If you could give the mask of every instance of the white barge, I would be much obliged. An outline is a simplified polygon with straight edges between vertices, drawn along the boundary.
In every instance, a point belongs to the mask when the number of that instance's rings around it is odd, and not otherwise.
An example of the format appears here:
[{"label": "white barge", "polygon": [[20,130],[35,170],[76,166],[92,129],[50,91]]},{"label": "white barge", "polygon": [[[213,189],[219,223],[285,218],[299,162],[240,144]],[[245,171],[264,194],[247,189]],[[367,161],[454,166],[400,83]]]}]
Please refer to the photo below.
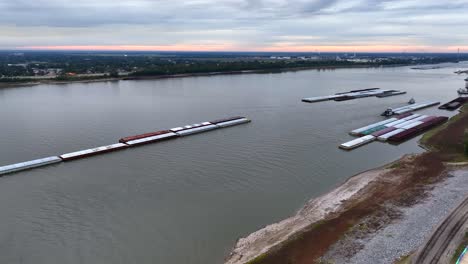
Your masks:
[{"label": "white barge", "polygon": [[402,132],[406,130],[399,128],[401,129],[397,129],[386,134],[382,135],[377,138],[379,141],[383,141],[384,142],[388,140],[389,138]]},{"label": "white barge", "polygon": [[220,128],[220,127],[209,122],[204,122],[200,124],[189,125],[184,127],[180,127],[171,129],[170,130],[180,136],[184,136],[205,132],[211,130]]},{"label": "white barge", "polygon": [[428,117],[429,116],[424,115],[404,122],[393,126],[393,127],[398,128],[404,128],[404,127],[419,121],[424,119]]},{"label": "white barge", "polygon": [[440,104],[440,102],[424,102],[426,103],[415,104],[402,107],[396,109],[392,109],[393,113],[397,115],[403,114],[418,110],[434,106]]},{"label": "white barge", "polygon": [[0,175],[26,170],[39,167],[62,162],[62,159],[57,156],[51,156],[53,157],[49,157],[30,161],[15,164],[3,166],[4,167],[0,167]]},{"label": "white barge", "polygon": [[385,125],[392,122],[398,121],[398,119],[396,118],[391,118],[379,122],[368,125],[367,126],[356,129],[350,132],[350,135],[358,136],[361,133],[367,130],[380,126]]},{"label": "white barge", "polygon": [[361,137],[348,142],[344,143],[339,146],[340,148],[346,150],[350,150],[356,148],[374,141],[376,139],[375,137],[371,135],[366,135],[368,136]]},{"label": "white barge", "polygon": [[126,144],[130,146],[134,146],[156,142],[166,140],[177,137],[179,136],[175,133],[173,132],[169,132],[167,133],[166,133],[154,136],[147,137],[130,141],[126,142]]},{"label": "white barge", "polygon": [[409,116],[398,120],[397,121],[386,124],[384,125],[387,127],[394,127],[398,125],[409,121],[413,119],[417,118],[421,116],[420,114],[413,114]]},{"label": "white barge", "polygon": [[327,96],[321,96],[305,98],[302,99],[302,102],[312,103],[316,102],[320,102],[325,101],[332,100],[336,98],[344,96],[345,95],[329,95]]},{"label": "white barge", "polygon": [[425,122],[420,121],[416,121],[414,122],[413,122],[409,124],[402,127],[400,128],[406,130],[407,130],[418,126],[424,123]]},{"label": "white barge", "polygon": [[224,122],[217,123],[214,125],[218,126],[222,128],[238,125],[247,123],[251,122],[251,120],[246,118],[240,118],[242,119],[238,119]]},{"label": "white barge", "polygon": [[303,98],[302,101],[303,102],[311,103],[327,101],[331,100],[340,101],[356,99],[375,96],[380,97],[385,97],[395,95],[399,95],[407,92],[403,92],[394,90],[383,90],[379,88],[369,88],[371,89],[354,90],[354,91],[338,93],[333,95],[320,96],[314,97]]},{"label": "white barge", "polygon": [[65,154],[60,155],[59,157],[64,161],[74,160],[104,153],[114,151],[128,147],[128,145],[123,143],[119,143],[115,144],[89,149],[83,150]]}]

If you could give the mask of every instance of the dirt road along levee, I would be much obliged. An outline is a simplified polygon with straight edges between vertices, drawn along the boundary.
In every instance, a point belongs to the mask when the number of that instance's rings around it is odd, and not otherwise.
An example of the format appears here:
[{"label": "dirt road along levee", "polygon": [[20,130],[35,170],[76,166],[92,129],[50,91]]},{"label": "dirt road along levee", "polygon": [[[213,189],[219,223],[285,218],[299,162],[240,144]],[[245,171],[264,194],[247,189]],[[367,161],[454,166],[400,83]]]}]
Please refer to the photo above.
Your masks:
[{"label": "dirt road along levee", "polygon": [[437,228],[432,235],[423,246],[416,254],[412,261],[413,264],[426,264],[449,263],[453,257],[457,248],[463,239],[468,228],[468,197],[437,227]]}]

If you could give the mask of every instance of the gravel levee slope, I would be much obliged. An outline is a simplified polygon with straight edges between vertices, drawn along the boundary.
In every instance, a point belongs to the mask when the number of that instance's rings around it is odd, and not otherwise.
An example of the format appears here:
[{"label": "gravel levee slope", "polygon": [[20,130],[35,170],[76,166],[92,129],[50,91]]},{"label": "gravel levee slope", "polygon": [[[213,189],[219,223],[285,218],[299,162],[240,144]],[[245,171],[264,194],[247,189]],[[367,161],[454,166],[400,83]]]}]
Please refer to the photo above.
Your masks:
[{"label": "gravel levee slope", "polygon": [[325,258],[332,261],[337,264],[345,263],[349,264],[356,263],[393,263],[400,257],[408,254],[414,251],[426,240],[441,221],[455,208],[463,201],[468,193],[468,170],[460,170],[451,172],[450,175],[446,180],[435,185],[428,196],[421,202],[411,207],[401,208],[402,217],[377,232],[370,237],[364,238],[357,242],[363,245],[363,248],[350,258],[340,257],[339,248],[333,246],[327,254]]}]

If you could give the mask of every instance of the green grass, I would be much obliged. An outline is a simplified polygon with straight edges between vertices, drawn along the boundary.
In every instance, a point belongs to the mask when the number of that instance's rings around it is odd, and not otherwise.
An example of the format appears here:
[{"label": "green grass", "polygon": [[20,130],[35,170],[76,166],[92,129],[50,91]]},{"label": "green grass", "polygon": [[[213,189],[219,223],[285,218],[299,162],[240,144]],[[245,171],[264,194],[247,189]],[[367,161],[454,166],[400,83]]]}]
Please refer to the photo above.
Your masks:
[{"label": "green grass", "polygon": [[390,169],[395,169],[401,167],[401,163],[398,161],[396,162],[395,162],[391,164],[386,168]]},{"label": "green grass", "polygon": [[252,260],[246,263],[247,264],[258,264],[263,263],[268,255],[268,253],[264,253],[264,254],[258,256]]},{"label": "green grass", "polygon": [[410,264],[411,262],[411,255],[412,253],[409,254],[404,256],[402,256],[397,260],[396,260],[394,264]]},{"label": "green grass", "polygon": [[[429,145],[428,142],[431,137],[435,135],[439,132],[446,128],[448,125],[454,122],[455,122],[461,118],[462,118],[463,114],[468,112],[468,104],[465,104],[460,110],[461,113],[449,119],[449,121],[443,125],[428,131],[423,136],[420,141],[420,143],[427,146]],[[431,147],[435,147],[433,146],[428,146]]]},{"label": "green grass", "polygon": [[460,110],[461,113],[450,118],[448,122],[425,133],[421,139],[420,144],[424,146],[428,149],[433,151],[437,151],[439,150],[449,155],[451,162],[468,162],[468,157],[465,153],[461,153],[457,150],[451,149],[444,146],[434,145],[430,143],[430,139],[437,134],[442,131],[455,122],[458,122],[462,118],[468,113],[468,104],[465,104]]},{"label": "green grass", "polygon": [[466,232],[462,241],[456,250],[452,258],[451,263],[455,264],[460,256],[467,246],[468,244],[468,232]]}]

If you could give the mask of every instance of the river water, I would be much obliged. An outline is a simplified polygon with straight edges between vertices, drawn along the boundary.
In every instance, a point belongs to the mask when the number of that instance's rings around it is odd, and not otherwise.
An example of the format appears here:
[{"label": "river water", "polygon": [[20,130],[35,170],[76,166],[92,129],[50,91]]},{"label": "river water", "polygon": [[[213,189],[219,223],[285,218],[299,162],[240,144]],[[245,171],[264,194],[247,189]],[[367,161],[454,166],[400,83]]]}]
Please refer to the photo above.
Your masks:
[{"label": "river water", "polygon": [[[251,119],[253,123],[197,135],[19,173],[0,178],[0,263],[135,263],[196,264],[221,263],[238,238],[294,213],[309,199],[330,190],[352,175],[399,158],[402,154],[420,152],[415,139],[398,146],[376,142],[351,152],[340,151],[337,146],[353,137],[346,134],[351,130],[382,119],[379,115],[386,107],[403,105],[413,96],[417,101],[430,100],[448,101],[456,97],[456,90],[462,86],[464,77],[452,73],[461,66],[448,66],[439,69],[414,70],[407,67],[363,69],[315,70],[269,74],[234,75],[158,80],[48,85],[0,90],[0,164],[4,165],[114,143],[121,137],[236,115],[243,115]],[[371,98],[343,102],[301,103],[301,98],[370,87],[407,90],[409,94],[381,99]],[[446,115],[453,114],[432,108],[421,112]]]}]

